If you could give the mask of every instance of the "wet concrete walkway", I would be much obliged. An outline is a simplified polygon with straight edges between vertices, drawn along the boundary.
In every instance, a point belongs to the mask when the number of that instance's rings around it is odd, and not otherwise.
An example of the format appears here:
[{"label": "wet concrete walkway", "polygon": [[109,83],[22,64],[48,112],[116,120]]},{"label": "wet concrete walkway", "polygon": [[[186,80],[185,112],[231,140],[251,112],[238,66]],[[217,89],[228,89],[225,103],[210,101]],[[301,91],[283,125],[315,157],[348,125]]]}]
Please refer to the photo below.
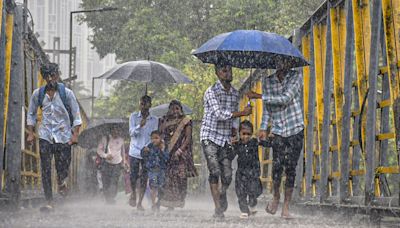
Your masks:
[{"label": "wet concrete walkway", "polygon": [[225,215],[225,219],[221,221],[212,220],[213,206],[211,198],[200,198],[196,199],[192,198],[188,199],[184,209],[177,209],[173,211],[167,211],[162,208],[160,212],[154,213],[149,210],[149,203],[144,204],[147,210],[142,212],[130,207],[127,203],[127,196],[122,194],[117,197],[117,203],[114,205],[106,205],[100,197],[94,198],[85,198],[78,200],[70,200],[61,204],[57,204],[54,212],[47,214],[40,212],[38,208],[24,208],[15,213],[7,212],[0,212],[0,227],[66,227],[70,228],[75,227],[134,227],[159,228],[163,227],[172,228],[184,227],[182,228],[235,227],[285,227],[289,228],[302,227],[376,227],[368,224],[368,219],[364,216],[355,216],[350,219],[344,220],[338,215],[333,215],[327,216],[320,213],[316,213],[306,216],[298,212],[294,214],[295,219],[289,220],[284,220],[279,217],[279,211],[276,216],[267,215],[263,209],[266,203],[259,203],[259,210],[257,214],[249,219],[245,220],[239,218],[240,213],[236,201],[230,202],[229,208]]}]

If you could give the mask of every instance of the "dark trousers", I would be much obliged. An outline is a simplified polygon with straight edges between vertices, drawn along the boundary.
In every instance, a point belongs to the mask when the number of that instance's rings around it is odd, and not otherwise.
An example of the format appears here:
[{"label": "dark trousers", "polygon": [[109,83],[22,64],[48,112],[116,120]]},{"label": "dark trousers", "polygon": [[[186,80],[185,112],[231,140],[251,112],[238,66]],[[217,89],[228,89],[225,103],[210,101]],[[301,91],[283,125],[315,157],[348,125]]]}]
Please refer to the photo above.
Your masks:
[{"label": "dark trousers", "polygon": [[257,196],[253,195],[243,194],[237,194],[240,211],[243,213],[249,213],[249,206],[251,207],[255,207],[257,204]]},{"label": "dark trousers", "polygon": [[282,137],[278,135],[275,135],[273,141],[272,145],[273,151],[273,168],[272,173],[274,182],[279,183],[281,182],[281,178],[284,167],[285,169],[286,177],[285,188],[293,188],[295,180],[296,174],[296,168],[297,164],[301,151],[303,148],[304,134],[303,130],[295,135],[287,137]]},{"label": "dark trousers", "polygon": [[231,158],[232,148],[229,144],[225,144],[223,147],[216,144],[209,140],[203,140],[202,143],[203,152],[207,161],[207,164],[209,172],[209,184],[217,184],[220,178],[221,179],[222,187],[221,192],[224,193],[229,186],[232,180],[232,162]]},{"label": "dark trousers", "polygon": [[117,194],[118,190],[118,183],[121,172],[122,166],[121,168],[121,164],[109,164],[108,162],[104,162],[101,168],[103,186],[103,190],[105,198],[107,202],[112,202]]},{"label": "dark trousers", "polygon": [[52,187],[51,174],[52,170],[51,163],[54,154],[55,162],[55,166],[57,173],[57,179],[58,185],[62,184],[64,180],[68,177],[70,162],[71,164],[71,146],[67,144],[62,144],[58,143],[52,144],[44,139],[40,139],[39,143],[40,149],[41,168],[42,176],[42,183],[45,195],[46,200],[50,202],[53,198],[52,191]]},{"label": "dark trousers", "polygon": [[235,180],[235,191],[238,198],[239,207],[241,212],[244,213],[249,213],[249,207],[255,207],[257,204],[257,199],[262,193],[262,185],[258,175],[251,175],[249,171],[246,175],[246,170],[243,171],[239,169],[236,173]]},{"label": "dark trousers", "polygon": [[134,157],[129,156],[130,162],[130,179],[132,192],[136,190],[136,183],[139,178],[140,182],[140,187],[142,190],[146,189],[148,177],[146,167],[145,169],[145,164],[143,159],[139,159]]}]

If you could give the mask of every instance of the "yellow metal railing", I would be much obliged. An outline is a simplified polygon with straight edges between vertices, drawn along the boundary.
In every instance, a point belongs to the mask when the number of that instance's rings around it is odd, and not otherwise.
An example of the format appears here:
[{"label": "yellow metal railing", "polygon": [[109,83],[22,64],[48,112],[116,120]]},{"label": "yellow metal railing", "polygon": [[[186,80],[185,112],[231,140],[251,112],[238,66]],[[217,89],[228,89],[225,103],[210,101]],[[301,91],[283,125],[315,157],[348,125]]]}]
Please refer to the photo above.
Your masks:
[{"label": "yellow metal railing", "polygon": [[[31,94],[34,90],[46,84],[40,74],[40,67],[41,63],[50,61],[42,56],[43,51],[36,40],[28,39],[24,41],[24,48],[18,49],[22,51],[23,60],[25,64],[20,64],[16,67],[24,66],[23,75],[20,80],[25,82],[22,89],[24,96],[23,107],[21,108],[22,116],[21,130],[11,134],[22,134],[21,147],[20,176],[19,189],[22,191],[33,192],[42,192],[41,181],[40,156],[39,147],[39,136],[37,130],[34,135],[36,139],[32,145],[28,145],[24,136],[27,134],[25,119]],[[0,108],[4,115],[1,126],[3,132],[2,145],[6,145],[7,127],[9,123],[9,107],[14,98],[10,96],[11,75],[13,64],[13,53],[16,51],[13,42],[16,32],[20,32],[16,37],[24,37],[21,29],[17,30],[15,26],[22,28],[22,24],[18,24],[17,16],[21,16],[16,13],[18,6],[11,2],[9,6],[4,0],[0,0],[0,25],[5,27],[5,45],[4,50],[0,50],[0,54],[4,55],[5,63],[5,68],[4,77],[0,77],[4,86],[4,106]],[[72,160],[70,169],[69,182],[71,188],[74,189],[77,185],[78,174],[79,166],[83,158],[85,151],[78,147],[74,146],[72,150]],[[4,192],[7,188],[7,173],[7,167],[9,167],[5,158],[6,164],[1,163],[5,168],[0,167],[2,170],[0,190]],[[88,119],[81,108],[81,114],[83,122],[81,130],[86,128]],[[55,169],[53,165],[53,187],[56,191]],[[37,114],[38,126],[41,121],[41,110],[39,109]],[[5,21],[3,21],[2,13],[6,12]],[[6,7],[6,11],[3,12],[3,7]],[[8,151],[6,147],[5,157]],[[35,36],[31,33],[31,37]]]},{"label": "yellow metal railing", "polygon": [[[400,33],[400,1],[339,0],[325,2],[305,24],[301,27],[296,39],[300,43],[296,44],[302,52],[304,56],[312,65],[302,69],[304,83],[303,92],[305,132],[304,155],[304,170],[299,173],[300,195],[304,197],[309,195],[313,198],[320,196],[320,178],[327,178],[327,197],[334,197],[339,195],[341,199],[363,195],[361,186],[370,178],[372,168],[372,182],[374,195],[377,199],[385,195],[382,184],[387,176],[399,175],[399,149],[400,119],[395,117],[400,116]],[[377,92],[376,108],[379,113],[376,117],[367,116],[369,94]],[[250,119],[255,124],[260,125],[262,113],[262,102],[256,104],[257,110]],[[331,96],[324,97],[324,81],[327,71],[332,81],[330,91]],[[324,173],[321,168],[321,157],[322,153],[328,153],[328,173]],[[372,64],[371,57],[372,47],[383,47],[378,49],[379,60],[376,66]],[[376,91],[369,91],[370,85],[369,77],[377,77],[378,81]],[[261,156],[264,152],[260,150],[261,165],[272,165],[269,157]],[[394,192],[399,191],[398,183],[388,181],[389,188]],[[327,103],[331,106],[331,112],[328,116],[324,116],[324,107]],[[375,126],[366,126],[367,118],[375,118]],[[322,134],[324,130],[329,133],[329,141],[322,141]],[[371,12],[375,12],[381,5],[380,17],[371,17]],[[378,31],[381,39],[372,39],[372,31]],[[366,142],[375,146],[375,152],[366,148]],[[261,79],[253,89],[261,92]],[[371,128],[377,129],[375,137],[369,137]],[[247,103],[247,98],[243,97],[240,104],[243,108]],[[326,69],[326,61],[331,61],[332,69]],[[374,162],[367,164],[365,157],[373,158]],[[329,118],[329,126],[324,126],[324,118]],[[377,75],[368,75],[372,69],[376,69]],[[388,158],[396,161],[396,165],[389,164]],[[343,124],[345,117],[350,120],[347,126]],[[327,151],[323,151],[322,145],[328,143]],[[307,142],[312,142],[312,148],[307,148]],[[262,177],[262,181],[267,181],[270,177]],[[345,102],[351,102],[348,110]],[[343,148],[344,140],[349,147]],[[378,20],[382,20],[381,29],[379,26]],[[345,93],[346,88],[350,88],[350,92]],[[331,57],[327,55],[328,51],[332,53]],[[347,76],[345,72],[354,72]],[[310,174],[310,183],[306,182]],[[347,131],[344,139],[343,131]],[[369,169],[369,164],[375,164]],[[326,35],[330,35],[329,41]],[[313,110],[308,109],[315,106]],[[313,120],[308,118],[314,116]]]}]

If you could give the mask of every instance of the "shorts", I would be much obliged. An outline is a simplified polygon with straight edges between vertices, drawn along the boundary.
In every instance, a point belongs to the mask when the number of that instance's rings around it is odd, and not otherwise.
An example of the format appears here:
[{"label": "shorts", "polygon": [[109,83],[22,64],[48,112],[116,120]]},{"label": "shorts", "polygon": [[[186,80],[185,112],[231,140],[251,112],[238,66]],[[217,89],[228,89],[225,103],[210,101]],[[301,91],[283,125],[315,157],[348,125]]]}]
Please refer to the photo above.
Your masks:
[{"label": "shorts", "polygon": [[160,188],[164,185],[165,181],[165,173],[163,172],[150,172],[149,170],[148,175],[149,181],[149,185],[151,189],[156,189]]}]

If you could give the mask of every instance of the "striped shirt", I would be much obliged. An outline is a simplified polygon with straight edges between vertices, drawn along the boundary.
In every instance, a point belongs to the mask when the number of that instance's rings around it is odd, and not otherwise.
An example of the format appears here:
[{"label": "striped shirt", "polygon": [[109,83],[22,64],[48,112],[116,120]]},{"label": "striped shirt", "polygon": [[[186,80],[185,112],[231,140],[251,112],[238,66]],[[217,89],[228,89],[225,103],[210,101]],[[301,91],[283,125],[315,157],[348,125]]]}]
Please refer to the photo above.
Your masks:
[{"label": "striped shirt", "polygon": [[200,136],[201,141],[205,140],[209,140],[220,146],[224,146],[226,142],[230,145],[232,132],[232,128],[237,128],[237,124],[232,117],[232,113],[238,111],[239,98],[239,94],[237,90],[231,86],[230,90],[226,91],[220,81],[218,80],[215,84],[207,89],[204,96],[204,113],[201,127]]},{"label": "striped shirt", "polygon": [[301,73],[300,75],[295,71],[291,70],[290,69],[281,83],[275,74],[263,78],[263,92],[262,96],[263,104],[263,115],[260,129],[266,130],[270,120],[272,122],[271,133],[285,137],[288,137],[296,134],[304,129],[303,113],[301,104],[300,93],[302,89],[302,85],[303,79]]}]

